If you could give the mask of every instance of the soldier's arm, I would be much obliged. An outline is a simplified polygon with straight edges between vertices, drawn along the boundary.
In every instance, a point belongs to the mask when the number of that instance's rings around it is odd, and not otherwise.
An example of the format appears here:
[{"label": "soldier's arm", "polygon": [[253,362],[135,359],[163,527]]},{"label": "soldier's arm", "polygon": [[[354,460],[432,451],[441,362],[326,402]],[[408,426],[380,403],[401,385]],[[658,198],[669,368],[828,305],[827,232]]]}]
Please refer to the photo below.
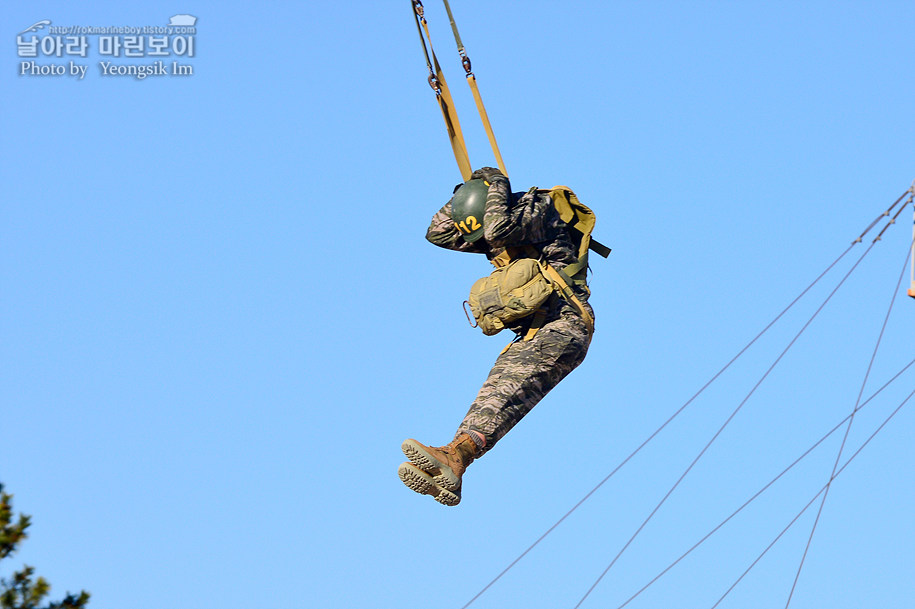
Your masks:
[{"label": "soldier's arm", "polygon": [[486,212],[484,218],[484,236],[492,247],[503,247],[536,244],[550,240],[553,221],[559,221],[558,215],[553,207],[549,198],[531,192],[523,195],[516,200],[512,199],[509,182],[504,178],[495,178],[491,183],[486,203]]},{"label": "soldier's arm", "polygon": [[481,252],[480,247],[475,244],[467,243],[464,239],[452,220],[451,205],[450,200],[446,205],[441,208],[433,217],[430,225],[427,231],[426,239],[435,245],[444,248],[458,251],[475,252]]},{"label": "soldier's arm", "polygon": [[483,226],[485,239],[493,248],[497,248],[521,244],[524,239],[524,229],[513,209],[510,184],[507,178],[498,173],[493,173],[485,177],[490,184],[487,195]]}]

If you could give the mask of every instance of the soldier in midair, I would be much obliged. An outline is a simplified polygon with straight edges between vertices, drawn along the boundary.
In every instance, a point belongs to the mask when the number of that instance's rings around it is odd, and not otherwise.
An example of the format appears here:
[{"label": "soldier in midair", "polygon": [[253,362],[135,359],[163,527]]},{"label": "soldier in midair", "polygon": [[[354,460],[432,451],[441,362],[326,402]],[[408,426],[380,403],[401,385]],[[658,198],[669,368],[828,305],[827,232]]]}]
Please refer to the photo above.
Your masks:
[{"label": "soldier in midair", "polygon": [[491,335],[506,327],[517,335],[515,339],[500,355],[450,443],[440,447],[428,446],[410,438],[401,444],[408,461],[400,465],[398,474],[406,486],[451,507],[461,501],[462,477],[469,463],[486,453],[554,387],[584,360],[594,329],[594,313],[587,301],[590,293],[584,281],[588,268],[582,268],[575,245],[548,192],[532,189],[525,193],[512,193],[509,181],[498,169],[487,167],[474,171],[469,181],[457,188],[451,200],[434,215],[426,237],[432,244],[456,251],[484,254],[497,268],[491,281],[479,280],[471,292],[470,305],[482,330]]}]

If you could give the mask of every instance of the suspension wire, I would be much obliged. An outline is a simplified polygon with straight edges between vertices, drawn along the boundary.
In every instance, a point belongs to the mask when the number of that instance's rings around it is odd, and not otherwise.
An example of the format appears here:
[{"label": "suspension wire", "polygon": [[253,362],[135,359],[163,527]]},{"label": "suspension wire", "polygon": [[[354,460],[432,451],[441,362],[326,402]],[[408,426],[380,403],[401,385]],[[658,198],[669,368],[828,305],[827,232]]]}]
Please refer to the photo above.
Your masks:
[{"label": "suspension wire", "polygon": [[791,309],[827,274],[846,256],[855,245],[862,242],[864,236],[904,198],[906,193],[902,194],[886,211],[882,213],[823,271],[807,287],[716,373],[691,397],[681,406],[659,427],[653,432],[634,450],[627,456],[605,477],[549,528],[467,602],[460,609],[466,609],[480,597],[509,571],[595,493],[632,459],[691,404],[737,360]]},{"label": "suspension wire", "polygon": [[[825,434],[818,439],[815,443],[751,497],[708,533],[682,554],[617,608],[622,609],[672,569],[754,501],[818,447],[852,417],[851,413],[840,421]],[[914,358],[867,399],[858,406],[855,412],[861,409],[869,403],[910,368],[915,362]]]},{"label": "suspension wire", "polygon": [[[845,434],[839,449],[832,471],[830,479],[827,483],[802,556],[790,591],[785,606],[788,609],[796,587],[807,556],[831,486],[831,481],[835,475],[836,469],[839,465],[848,438],[866,385],[889,321],[891,313],[902,284],[909,261],[910,254],[915,246],[915,238],[906,253],[902,267],[882,326],[875,345],[853,410],[846,427]],[[909,201],[899,210],[900,213],[911,200],[911,196]],[[882,236],[883,231],[877,236],[877,240]]]},{"label": "suspension wire", "polygon": [[762,330],[734,356],[708,381],[660,426],[653,432],[634,450],[626,457],[603,479],[546,531],[460,609],[466,609],[512,568],[596,492],[633,458],[694,401],[782,317],[809,291],[844,258],[858,241],[854,242],[841,254]]},{"label": "suspension wire", "polygon": [[438,96],[441,93],[440,89],[435,82],[435,74],[420,23],[424,19],[421,1],[418,5],[414,2],[412,2],[413,11],[417,28],[429,74],[428,79],[430,85]]},{"label": "suspension wire", "polygon": [[915,192],[915,183],[911,188],[906,191],[884,212],[873,221],[862,233],[856,240],[855,243],[861,242],[864,236],[884,217],[888,217],[894,207],[908,195]]},{"label": "suspension wire", "polygon": [[911,194],[903,206],[899,209],[893,217],[884,227],[877,236],[874,240],[881,240],[883,235],[890,226],[893,225],[904,210],[913,200],[915,198],[915,194]]},{"label": "suspension wire", "polygon": [[458,29],[451,10],[448,0],[443,0],[443,1],[449,20],[457,46],[459,54],[464,58],[466,55],[465,50],[459,34]]},{"label": "suspension wire", "polygon": [[818,492],[776,537],[738,578],[718,600],[710,609],[715,609],[724,599],[739,583],[778,541],[825,491],[831,482],[842,473],[845,469],[861,452],[870,442],[888,423],[915,394],[914,389],[867,439],[843,465],[833,475],[827,484],[822,487]]},{"label": "suspension wire", "polygon": [[738,413],[763,382],[823,309],[860,263],[868,254],[876,243],[876,239],[860,257],[837,285],[780,354],[751,390],[727,418],[670,489],[613,559],[573,609],[578,609],[616,562],[667,500],[696,464]]}]

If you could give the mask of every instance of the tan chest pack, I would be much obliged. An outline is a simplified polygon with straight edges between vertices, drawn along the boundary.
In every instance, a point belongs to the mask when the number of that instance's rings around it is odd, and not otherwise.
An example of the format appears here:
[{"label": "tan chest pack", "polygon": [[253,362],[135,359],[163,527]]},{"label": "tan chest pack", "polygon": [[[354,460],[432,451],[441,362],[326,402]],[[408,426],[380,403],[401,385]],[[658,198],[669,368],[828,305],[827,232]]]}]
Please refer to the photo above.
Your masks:
[{"label": "tan chest pack", "polygon": [[570,227],[570,235],[577,250],[578,262],[560,271],[540,260],[537,250],[530,246],[508,248],[490,261],[497,267],[490,276],[477,280],[472,287],[467,302],[477,326],[487,335],[494,335],[517,321],[529,316],[535,316],[523,340],[531,340],[546,318],[546,301],[554,291],[577,309],[584,320],[593,329],[593,319],[588,310],[575,295],[570,285],[578,284],[587,291],[586,278],[589,250],[595,251],[605,258],[611,251],[591,237],[595,219],[592,211],[580,202],[572,191],[563,185],[543,192],[550,195],[561,218]]},{"label": "tan chest pack", "polygon": [[471,288],[468,303],[476,323],[485,335],[494,335],[517,321],[537,312],[554,290],[552,285],[543,272],[542,264],[538,259],[526,257],[508,261],[494,270],[491,275],[477,280]]},{"label": "tan chest pack", "polygon": [[588,309],[575,294],[569,285],[573,282],[565,273],[538,259],[536,248],[529,246],[522,248],[508,248],[500,255],[492,259],[493,264],[497,267],[490,276],[479,279],[473,285],[465,305],[469,305],[477,326],[487,335],[494,335],[517,321],[530,316],[534,316],[522,340],[527,341],[532,339],[546,320],[548,299],[554,292],[578,310],[579,314],[593,333],[594,321]]}]

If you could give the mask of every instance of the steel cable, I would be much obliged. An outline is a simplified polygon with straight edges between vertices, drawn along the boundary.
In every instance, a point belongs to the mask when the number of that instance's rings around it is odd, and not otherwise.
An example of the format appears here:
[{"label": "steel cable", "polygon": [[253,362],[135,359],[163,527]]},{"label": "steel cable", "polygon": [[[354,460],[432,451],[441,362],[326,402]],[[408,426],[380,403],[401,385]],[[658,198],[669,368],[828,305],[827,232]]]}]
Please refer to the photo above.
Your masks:
[{"label": "steel cable", "polygon": [[845,470],[845,469],[860,453],[869,443],[901,409],[915,394],[914,389],[903,401],[881,424],[842,466],[835,473],[832,477],[790,522],[763,551],[716,602],[710,609],[715,609],[764,556],[816,500],[821,495],[824,493],[828,485]]},{"label": "steel cable", "polygon": [[[785,607],[788,609],[795,590],[826,501],[828,497],[831,483],[841,459],[859,405],[866,385],[884,335],[909,262],[910,253],[915,245],[914,239],[906,253],[903,265],[888,308],[887,312],[861,385],[855,406],[849,418],[844,437],[840,446],[830,477],[830,481],[826,485],[821,502],[796,573]],[[905,208],[905,204],[899,211]]]},{"label": "steel cable", "polygon": [[[851,413],[836,424],[803,453],[714,528],[675,560],[624,602],[616,608],[622,609],[660,579],[674,567],[711,537],[726,524],[741,512],[818,447],[852,417]],[[915,364],[915,357],[867,399],[858,406],[855,412],[861,410],[891,384]]]},{"label": "steel cable", "polygon": [[[888,216],[892,210],[911,190],[907,190],[883,213],[878,216],[842,253],[787,306],[691,397],[681,406],[660,426],[570,509],[468,601],[460,609],[466,609],[470,606],[519,562],[595,493],[675,419],[757,341],[847,255],[850,250],[884,217]],[[877,237],[845,276],[770,368],[756,386],[732,414],[677,482],[611,563],[575,607],[578,608],[590,594],[614,563],[675,489],[693,466],[761,383],[800,335],[813,320],[869,252],[880,238]]]}]

